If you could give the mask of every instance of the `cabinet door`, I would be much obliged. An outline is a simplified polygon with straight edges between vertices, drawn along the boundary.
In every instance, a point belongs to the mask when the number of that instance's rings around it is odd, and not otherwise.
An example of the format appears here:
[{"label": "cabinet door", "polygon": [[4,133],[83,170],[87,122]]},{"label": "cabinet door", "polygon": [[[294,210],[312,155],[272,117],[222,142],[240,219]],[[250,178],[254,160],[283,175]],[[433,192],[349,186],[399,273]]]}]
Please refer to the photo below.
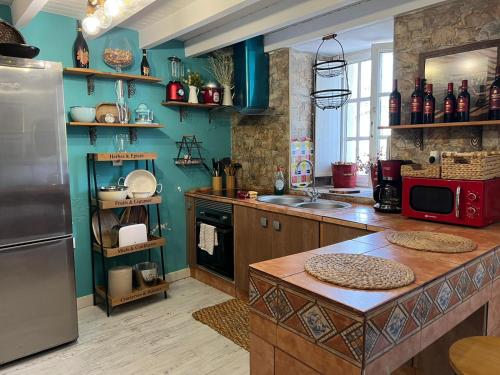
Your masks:
[{"label": "cabinet door", "polygon": [[279,214],[274,214],[271,226],[273,234],[272,258],[276,258],[284,256],[319,248],[319,230],[320,232],[319,222],[313,220],[305,219],[298,217]]},{"label": "cabinet door", "polygon": [[335,224],[325,223],[321,223],[321,233],[320,237],[321,241],[321,247],[345,241],[366,235],[371,233],[370,231],[363,229],[343,226]]},{"label": "cabinet door", "polygon": [[272,215],[268,212],[246,207],[235,205],[234,207],[235,269],[235,284],[237,289],[246,293],[248,290],[248,270],[250,264],[270,259],[272,258]]}]

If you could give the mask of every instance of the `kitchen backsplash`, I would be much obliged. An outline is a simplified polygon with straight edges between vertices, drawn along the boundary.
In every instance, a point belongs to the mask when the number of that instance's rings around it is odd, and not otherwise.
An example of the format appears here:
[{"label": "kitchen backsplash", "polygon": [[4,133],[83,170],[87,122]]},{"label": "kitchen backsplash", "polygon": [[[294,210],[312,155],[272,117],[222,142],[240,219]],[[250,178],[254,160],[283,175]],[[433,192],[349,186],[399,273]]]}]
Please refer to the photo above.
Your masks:
[{"label": "kitchen backsplash", "polygon": [[277,115],[253,116],[242,116],[235,114],[232,119],[232,158],[242,164],[242,169],[238,176],[238,187],[267,191],[274,189],[274,174],[278,165],[285,166],[287,182],[290,162],[290,145],[291,139],[311,137],[311,109],[309,97],[309,92],[312,86],[312,78],[311,67],[313,59],[313,55],[296,51],[291,49],[281,49],[270,53],[269,70],[269,78],[270,92],[269,107],[273,108]]},{"label": "kitchen backsplash", "polygon": [[[497,0],[485,0],[478,2],[459,0],[445,2],[413,12],[395,17],[394,56],[394,71],[402,97],[402,123],[409,123],[408,114],[409,97],[414,85],[414,78],[418,76],[419,53],[463,45],[475,42],[500,38],[500,8]],[[476,150],[471,144],[471,137],[481,135],[481,128],[437,128],[435,129],[424,129],[424,151],[415,148],[411,137],[416,135],[416,131],[398,130],[392,130],[391,153],[393,158],[409,159],[421,162],[427,160],[431,150],[468,151]],[[484,129],[483,138],[483,149],[490,150],[500,148],[499,141],[500,129],[494,128]],[[435,100],[441,101],[442,97]]]}]

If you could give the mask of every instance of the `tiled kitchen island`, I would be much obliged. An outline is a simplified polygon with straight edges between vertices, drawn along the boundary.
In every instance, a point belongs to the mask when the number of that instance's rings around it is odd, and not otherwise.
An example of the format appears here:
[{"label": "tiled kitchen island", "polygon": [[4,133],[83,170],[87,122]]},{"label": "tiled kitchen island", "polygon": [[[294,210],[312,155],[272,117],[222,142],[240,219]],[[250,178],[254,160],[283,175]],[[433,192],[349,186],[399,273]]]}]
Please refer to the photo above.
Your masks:
[{"label": "tiled kitchen island", "polygon": [[[468,253],[452,254],[423,252],[392,245],[386,239],[383,231],[322,248],[251,265],[249,299],[251,307],[250,319],[251,341],[251,369],[254,374],[282,374],[289,373],[314,374],[388,374],[395,370],[472,315],[480,316],[469,321],[477,326],[471,330],[481,334],[500,335],[500,225],[496,224],[483,229],[473,229],[426,223],[402,218],[396,214],[393,226],[390,219],[383,221],[383,229],[414,230],[428,230],[464,236],[478,242],[477,250]],[[417,277],[413,283],[405,287],[384,291],[357,290],[339,287],[316,279],[304,271],[304,262],[312,256],[326,253],[361,253],[395,260],[411,267]],[[371,229],[375,230],[379,224],[374,223]],[[446,357],[435,360],[447,361]]]}]

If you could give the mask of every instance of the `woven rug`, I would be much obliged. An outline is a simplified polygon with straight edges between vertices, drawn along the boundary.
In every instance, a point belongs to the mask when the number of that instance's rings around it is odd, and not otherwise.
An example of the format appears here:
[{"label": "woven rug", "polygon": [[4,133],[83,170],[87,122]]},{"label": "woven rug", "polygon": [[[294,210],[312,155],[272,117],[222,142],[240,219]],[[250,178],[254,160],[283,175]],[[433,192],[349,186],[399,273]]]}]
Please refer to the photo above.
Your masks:
[{"label": "woven rug", "polygon": [[420,231],[391,231],[386,233],[386,237],[388,241],[394,244],[417,250],[433,252],[448,253],[460,253],[473,251],[478,246],[475,242],[466,238],[454,235],[436,232]]},{"label": "woven rug", "polygon": [[321,280],[345,287],[357,289],[393,289],[411,284],[415,278],[413,271],[407,266],[391,260],[373,256],[354,254],[326,254],[312,257],[305,262],[305,270],[313,276]]},{"label": "woven rug", "polygon": [[246,350],[249,351],[249,310],[248,303],[238,299],[232,299],[225,302],[196,311],[192,314],[193,318],[208,326]]}]

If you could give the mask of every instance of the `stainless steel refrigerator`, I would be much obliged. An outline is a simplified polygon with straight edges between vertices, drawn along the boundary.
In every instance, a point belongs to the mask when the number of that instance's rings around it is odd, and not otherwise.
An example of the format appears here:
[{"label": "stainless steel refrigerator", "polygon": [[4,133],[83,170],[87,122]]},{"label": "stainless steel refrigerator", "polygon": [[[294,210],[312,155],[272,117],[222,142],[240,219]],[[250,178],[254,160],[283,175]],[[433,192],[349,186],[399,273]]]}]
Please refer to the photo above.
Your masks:
[{"label": "stainless steel refrigerator", "polygon": [[67,165],[67,152],[63,94],[62,67],[60,63],[11,58],[0,56],[0,365],[19,358],[75,340],[78,336],[70,198]]}]

